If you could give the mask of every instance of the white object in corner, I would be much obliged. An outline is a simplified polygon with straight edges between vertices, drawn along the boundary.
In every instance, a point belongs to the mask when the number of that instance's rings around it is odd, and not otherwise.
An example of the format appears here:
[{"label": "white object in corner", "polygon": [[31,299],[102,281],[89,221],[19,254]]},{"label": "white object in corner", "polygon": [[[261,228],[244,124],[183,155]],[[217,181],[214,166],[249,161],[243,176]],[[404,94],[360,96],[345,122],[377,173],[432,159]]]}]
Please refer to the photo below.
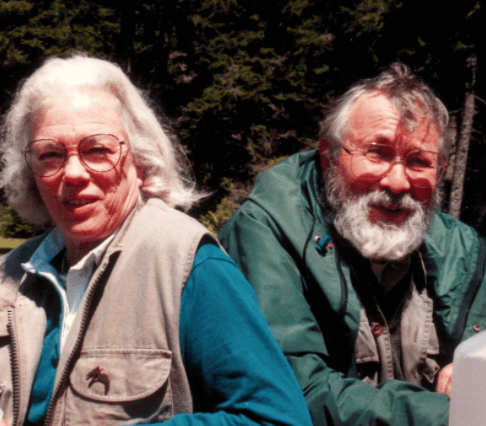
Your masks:
[{"label": "white object in corner", "polygon": [[449,426],[484,426],[486,423],[486,331],[483,331],[461,343],[456,349],[454,356],[453,367],[451,400],[449,418]]}]

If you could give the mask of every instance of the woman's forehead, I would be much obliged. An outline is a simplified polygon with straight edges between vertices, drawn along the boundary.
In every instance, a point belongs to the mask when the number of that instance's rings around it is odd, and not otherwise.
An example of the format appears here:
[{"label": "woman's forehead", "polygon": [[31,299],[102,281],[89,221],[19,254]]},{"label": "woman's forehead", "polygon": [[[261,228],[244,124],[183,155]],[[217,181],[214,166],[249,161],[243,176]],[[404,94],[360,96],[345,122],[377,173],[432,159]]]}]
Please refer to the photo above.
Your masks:
[{"label": "woman's forehead", "polygon": [[119,108],[120,102],[115,96],[105,89],[91,86],[81,86],[77,87],[65,88],[60,90],[55,94],[47,97],[43,103],[44,108],[49,106],[66,104],[67,103],[76,108],[81,107],[95,103],[100,103],[109,106]]},{"label": "woman's forehead", "polygon": [[[50,98],[48,103],[42,108],[38,112],[33,119],[31,140],[36,140],[40,138],[51,138],[56,139],[56,136],[62,136],[72,132],[77,133],[78,129],[82,132],[85,128],[88,133],[90,130],[103,133],[123,132],[119,102],[115,97],[108,92],[101,89],[87,88],[82,88],[75,91],[61,93]],[[108,131],[103,131],[104,127]]]}]

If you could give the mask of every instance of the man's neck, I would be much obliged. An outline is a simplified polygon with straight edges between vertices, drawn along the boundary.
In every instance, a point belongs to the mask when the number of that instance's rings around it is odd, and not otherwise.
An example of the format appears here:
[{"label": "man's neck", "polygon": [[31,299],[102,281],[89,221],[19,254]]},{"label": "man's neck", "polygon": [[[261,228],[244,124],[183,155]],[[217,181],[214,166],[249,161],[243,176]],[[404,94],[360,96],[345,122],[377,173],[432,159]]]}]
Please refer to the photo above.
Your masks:
[{"label": "man's neck", "polygon": [[371,262],[371,266],[372,270],[377,278],[378,282],[381,283],[382,276],[385,269],[388,263],[389,262],[377,263]]},{"label": "man's neck", "polygon": [[411,263],[411,256],[407,255],[403,260],[391,262],[383,263],[375,263],[371,262],[371,267],[379,283],[385,294],[385,295],[407,274],[410,269]]}]

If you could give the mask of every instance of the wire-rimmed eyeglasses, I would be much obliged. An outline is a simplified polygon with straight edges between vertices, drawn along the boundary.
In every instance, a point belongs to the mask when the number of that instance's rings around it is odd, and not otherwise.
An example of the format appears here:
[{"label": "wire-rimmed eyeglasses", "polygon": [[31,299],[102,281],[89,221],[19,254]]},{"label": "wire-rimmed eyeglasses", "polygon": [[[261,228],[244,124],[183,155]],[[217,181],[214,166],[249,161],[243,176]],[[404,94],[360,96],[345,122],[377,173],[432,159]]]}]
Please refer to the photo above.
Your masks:
[{"label": "wire-rimmed eyeglasses", "polygon": [[355,150],[351,150],[343,146],[340,147],[346,152],[352,156],[351,163],[351,170],[354,176],[359,178],[376,179],[380,179],[389,173],[395,163],[402,163],[405,169],[406,176],[419,186],[436,185],[441,181],[447,166],[445,158],[440,154],[436,152],[417,149],[408,151],[402,155],[398,155],[395,147],[389,145],[376,143],[362,144]]},{"label": "wire-rimmed eyeglasses", "polygon": [[[115,168],[120,160],[122,152],[122,145],[127,142],[120,141],[114,135],[106,134],[95,134],[87,137],[80,141],[77,148],[79,157],[84,165],[89,169],[96,172],[107,172]],[[67,156],[67,151],[65,145],[59,142],[52,140],[38,140],[29,144],[23,152],[26,162],[34,174],[41,177],[47,177],[52,176],[61,170],[64,166]]]}]

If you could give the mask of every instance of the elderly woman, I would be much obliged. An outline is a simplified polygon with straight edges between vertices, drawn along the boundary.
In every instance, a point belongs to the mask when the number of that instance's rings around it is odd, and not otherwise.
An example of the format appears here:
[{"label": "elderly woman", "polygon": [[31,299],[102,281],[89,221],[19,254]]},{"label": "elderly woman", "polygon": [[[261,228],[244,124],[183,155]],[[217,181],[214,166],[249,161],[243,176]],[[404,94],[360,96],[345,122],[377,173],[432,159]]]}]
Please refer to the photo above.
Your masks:
[{"label": "elderly woman", "polygon": [[173,207],[188,208],[199,198],[192,185],[183,178],[170,139],[139,92],[118,67],[108,62],[77,55],[68,59],[50,59],[22,85],[4,122],[2,142],[3,168],[1,184],[10,204],[30,223],[52,222],[54,228],[16,248],[3,258],[0,279],[0,407],[3,414],[2,425],[114,425],[167,422],[172,425],[307,425],[311,423],[300,389],[260,313],[254,293],[231,260],[219,248],[206,228]]}]

